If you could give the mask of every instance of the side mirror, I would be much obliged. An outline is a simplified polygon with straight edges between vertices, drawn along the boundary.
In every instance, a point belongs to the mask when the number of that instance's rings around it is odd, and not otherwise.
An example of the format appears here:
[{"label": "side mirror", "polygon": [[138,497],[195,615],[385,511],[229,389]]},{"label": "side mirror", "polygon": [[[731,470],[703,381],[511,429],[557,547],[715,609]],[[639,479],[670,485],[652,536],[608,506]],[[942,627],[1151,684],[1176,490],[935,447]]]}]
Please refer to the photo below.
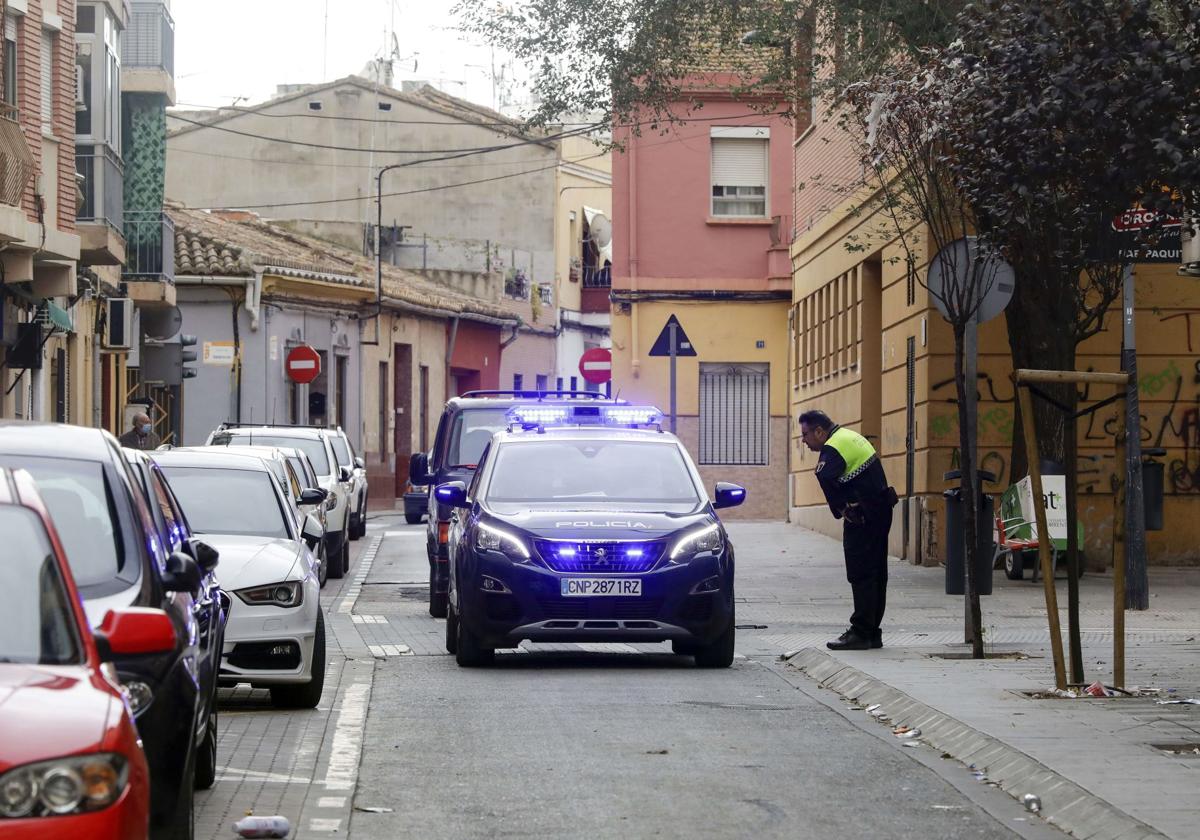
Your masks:
[{"label": "side mirror", "polygon": [[127,607],[107,612],[95,636],[101,659],[107,660],[116,655],[161,654],[175,649],[177,639],[174,626],[166,613],[159,609],[136,607]]},{"label": "side mirror", "polygon": [[324,535],[324,529],[320,521],[315,514],[310,513],[305,516],[302,531],[302,537],[311,550],[315,550],[320,541]]},{"label": "side mirror", "polygon": [[718,509],[739,506],[746,500],[746,490],[742,487],[733,483],[723,482],[717,482],[715,486],[715,499],[712,506]]},{"label": "side mirror", "polygon": [[162,576],[164,589],[169,592],[185,592],[194,593],[199,590],[202,578],[202,573],[199,565],[192,558],[181,552],[176,551],[168,557],[165,570]]},{"label": "side mirror", "polygon": [[419,452],[413,454],[410,459],[409,472],[409,480],[414,485],[427,485],[430,481],[430,477],[428,473],[428,454]]},{"label": "side mirror", "polygon": [[300,506],[318,505],[324,502],[328,495],[328,491],[322,488],[306,488],[302,490],[298,503]]},{"label": "side mirror", "polygon": [[343,466],[338,468],[338,480],[343,483],[351,481],[352,477],[352,474],[349,468]]},{"label": "side mirror", "polygon": [[207,574],[213,571],[219,563],[219,552],[209,544],[197,538],[193,537],[187,541],[187,545],[190,550],[188,554],[193,558],[203,573]]},{"label": "side mirror", "polygon": [[434,494],[438,502],[447,506],[464,508],[469,506],[466,495],[466,484],[460,480],[439,485],[435,489]]},{"label": "side mirror", "polygon": [[365,469],[365,459],[361,456],[355,456],[353,460],[354,464],[357,469]]}]

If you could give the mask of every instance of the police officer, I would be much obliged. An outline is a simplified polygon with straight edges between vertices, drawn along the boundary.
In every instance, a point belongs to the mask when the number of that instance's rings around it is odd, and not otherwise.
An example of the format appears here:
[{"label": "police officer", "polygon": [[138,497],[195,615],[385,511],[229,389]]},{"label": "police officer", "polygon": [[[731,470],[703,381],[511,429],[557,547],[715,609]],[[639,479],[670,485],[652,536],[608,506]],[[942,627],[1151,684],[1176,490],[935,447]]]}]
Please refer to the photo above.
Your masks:
[{"label": "police officer", "polygon": [[895,491],[889,486],[881,463],[872,444],[860,434],[836,425],[823,411],[811,410],[800,414],[801,439],[810,450],[820,453],[815,473],[834,516],[843,520],[843,546],[848,579],[853,594],[853,611],[849,629],[826,646],[831,649],[863,650],[882,647],[881,625],[886,603],[888,533],[891,527],[892,509],[897,501]]}]

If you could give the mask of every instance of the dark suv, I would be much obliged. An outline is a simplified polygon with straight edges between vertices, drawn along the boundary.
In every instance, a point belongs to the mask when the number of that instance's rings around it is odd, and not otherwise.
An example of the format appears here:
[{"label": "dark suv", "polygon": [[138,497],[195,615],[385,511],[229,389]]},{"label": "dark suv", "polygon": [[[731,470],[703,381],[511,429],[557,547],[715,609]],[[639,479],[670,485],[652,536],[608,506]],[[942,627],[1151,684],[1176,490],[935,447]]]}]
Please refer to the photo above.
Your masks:
[{"label": "dark suv", "polygon": [[207,732],[209,722],[200,718],[212,707],[203,700],[213,688],[200,683],[195,665],[201,656],[199,623],[194,606],[204,600],[203,579],[217,565],[217,552],[193,539],[174,551],[165,543],[137,480],[116,439],[105,431],[75,426],[0,420],[0,466],[25,469],[32,474],[61,538],[89,623],[97,628],[108,610],[130,607],[162,608],[176,627],[176,647],[166,653],[120,654],[112,659],[141,736],[151,777],[150,830],[153,839],[193,837],[193,793],[198,755],[196,735]]},{"label": "dark suv", "polygon": [[494,433],[506,427],[508,412],[516,406],[542,406],[553,407],[577,404],[581,401],[597,405],[619,405],[625,401],[609,399],[598,393],[586,391],[520,391],[489,390],[468,392],[447,402],[441,416],[431,453],[413,453],[410,462],[410,484],[429,487],[427,539],[427,555],[429,563],[429,612],[434,617],[446,617],[448,584],[447,545],[452,507],[437,502],[432,491],[436,485],[453,481],[469,482],[484,450]]},{"label": "dark suv", "polygon": [[518,424],[494,436],[469,487],[457,480],[435,488],[439,501],[455,508],[449,539],[450,586],[446,646],[463,667],[486,664],[496,648],[516,647],[523,639],[538,642],[672,642],[674,653],[693,656],[700,667],[728,667],[734,659],[734,551],[715,509],[742,504],[747,491],[736,485],[718,482],[711,503],[689,454],[676,437],[661,431],[661,414],[651,407],[574,405],[555,428],[514,408]]}]

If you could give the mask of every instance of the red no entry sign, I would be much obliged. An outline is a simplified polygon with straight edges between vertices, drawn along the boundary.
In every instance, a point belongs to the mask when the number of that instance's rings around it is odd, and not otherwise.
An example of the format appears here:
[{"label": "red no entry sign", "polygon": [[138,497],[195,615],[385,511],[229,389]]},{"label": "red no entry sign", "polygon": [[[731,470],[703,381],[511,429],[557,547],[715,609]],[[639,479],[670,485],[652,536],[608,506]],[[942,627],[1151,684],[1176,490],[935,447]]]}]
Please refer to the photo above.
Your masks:
[{"label": "red no entry sign", "polygon": [[321,361],[320,356],[316,350],[307,344],[302,344],[291,349],[288,353],[285,360],[285,368],[288,378],[300,384],[308,384],[315,380],[321,371]]},{"label": "red no entry sign", "polygon": [[610,381],[612,372],[611,351],[605,348],[592,348],[587,350],[582,354],[579,364],[579,370],[585,381],[595,384],[602,384]]}]

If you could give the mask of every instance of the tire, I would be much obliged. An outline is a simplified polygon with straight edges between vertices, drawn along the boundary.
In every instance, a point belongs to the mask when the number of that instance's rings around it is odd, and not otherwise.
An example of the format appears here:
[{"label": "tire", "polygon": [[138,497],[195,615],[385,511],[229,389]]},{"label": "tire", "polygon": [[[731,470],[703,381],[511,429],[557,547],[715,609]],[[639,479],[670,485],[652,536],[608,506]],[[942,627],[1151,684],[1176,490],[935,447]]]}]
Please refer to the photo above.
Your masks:
[{"label": "tire", "polygon": [[431,563],[429,577],[429,612],[432,617],[439,618],[446,618],[448,614],[448,597],[447,593],[437,593],[436,566]]},{"label": "tire", "polygon": [[676,655],[681,655],[694,656],[696,652],[697,648],[696,644],[692,642],[682,641],[671,641],[672,652]]},{"label": "tire", "polygon": [[[342,560],[343,554],[339,551],[336,559],[329,563],[328,578],[336,579],[340,579],[344,577],[345,571],[347,564]],[[343,551],[346,547],[346,542],[343,537]],[[327,555],[328,560],[328,550]]]},{"label": "tire", "polygon": [[699,646],[695,650],[694,656],[696,665],[702,668],[729,668],[733,661],[736,635],[735,622],[731,619],[730,623],[718,638],[712,644]]},{"label": "tire", "polygon": [[[188,750],[188,754],[182,778],[183,782],[180,786],[179,799],[164,836],[173,840],[194,840],[195,836],[194,815],[194,785],[185,783],[195,778],[197,756],[194,748]],[[157,840],[158,834],[151,833]]]},{"label": "tire", "polygon": [[360,531],[360,519],[359,514],[355,513],[350,515],[350,520],[348,528],[349,541],[357,541],[360,537],[362,535]]},{"label": "tire", "polygon": [[209,790],[215,782],[217,763],[217,744],[219,732],[218,712],[214,693],[209,713],[209,717],[204,738],[197,753],[195,775],[195,789],[200,790]]},{"label": "tire", "polygon": [[317,706],[322,696],[325,673],[326,652],[325,645],[325,629],[323,615],[318,613],[311,668],[311,680],[303,684],[270,686],[272,704],[279,708],[311,709]]},{"label": "tire", "polygon": [[420,524],[423,518],[422,514],[406,513],[405,514],[405,520],[407,524],[414,525]]},{"label": "tire", "polygon": [[449,608],[446,619],[446,631],[445,646],[448,653],[454,655],[457,651],[457,641],[458,625],[457,616],[453,608]]},{"label": "tire", "polygon": [[326,544],[323,538],[318,546],[319,568],[318,580],[320,588],[324,588],[329,577],[329,564]]},{"label": "tire", "polygon": [[343,542],[341,554],[341,560],[342,576],[344,577],[350,571],[350,560],[349,539]]},{"label": "tire", "polygon": [[484,646],[480,641],[464,624],[461,620],[456,619],[455,623],[457,631],[456,635],[455,656],[457,665],[461,667],[479,667],[491,664],[494,660],[494,649]]},{"label": "tire", "polygon": [[1024,576],[1024,561],[1023,552],[1009,550],[1004,557],[1004,569],[1006,577],[1010,580],[1022,580]]}]

